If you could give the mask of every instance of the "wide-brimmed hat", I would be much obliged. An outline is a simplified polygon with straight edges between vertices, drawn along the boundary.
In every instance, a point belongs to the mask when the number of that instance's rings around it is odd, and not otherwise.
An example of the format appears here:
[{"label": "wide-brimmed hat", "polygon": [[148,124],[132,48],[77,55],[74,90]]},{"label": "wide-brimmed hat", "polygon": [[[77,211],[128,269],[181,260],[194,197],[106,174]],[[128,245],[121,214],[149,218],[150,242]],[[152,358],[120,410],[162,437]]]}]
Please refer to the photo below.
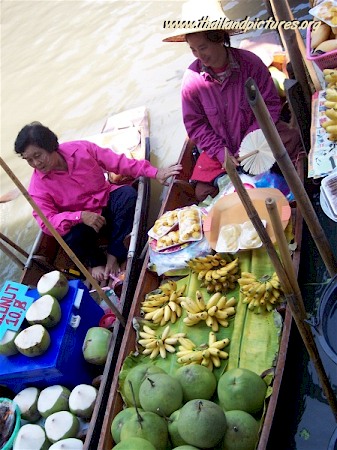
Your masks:
[{"label": "wide-brimmed hat", "polygon": [[163,39],[163,42],[185,42],[185,36],[188,34],[213,30],[225,30],[229,35],[241,33],[243,31],[235,27],[235,22],[227,17],[224,12],[220,0],[188,0],[182,4],[182,11],[181,18],[176,20],[165,21],[164,26],[165,30],[171,30],[172,32],[169,36]]}]

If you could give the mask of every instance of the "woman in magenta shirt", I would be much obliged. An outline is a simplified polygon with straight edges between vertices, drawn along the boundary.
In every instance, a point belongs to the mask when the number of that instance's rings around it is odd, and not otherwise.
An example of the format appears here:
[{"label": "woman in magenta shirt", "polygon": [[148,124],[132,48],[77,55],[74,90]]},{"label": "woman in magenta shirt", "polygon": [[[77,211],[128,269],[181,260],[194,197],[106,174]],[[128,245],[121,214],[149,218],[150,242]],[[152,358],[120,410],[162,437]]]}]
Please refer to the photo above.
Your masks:
[{"label": "woman in magenta shirt", "polygon": [[[83,263],[90,267],[93,277],[100,281],[118,273],[120,264],[126,260],[127,250],[123,243],[124,239],[132,230],[133,218],[137,195],[136,191],[132,186],[111,184],[105,177],[105,172],[112,172],[136,179],[141,176],[157,179],[162,184],[170,177],[179,173],[181,169],[180,164],[158,169],[145,160],[140,161],[129,159],[124,155],[114,153],[111,149],[99,147],[95,144],[87,141],[75,141],[59,144],[57,136],[48,128],[36,121],[20,130],[15,142],[15,152],[21,155],[34,170],[28,190],[31,196],[51,224]],[[98,233],[103,226],[107,226],[110,234],[106,256],[98,246]],[[44,232],[50,234],[40,217],[34,211],[33,215]]]},{"label": "woman in magenta shirt", "polygon": [[[236,158],[242,139],[250,132],[259,128],[258,124],[245,95],[245,82],[250,77],[255,80],[272,118],[288,151],[293,162],[297,160],[299,152],[303,151],[299,135],[295,129],[290,129],[285,122],[280,121],[281,103],[278,93],[268,69],[258,56],[248,51],[230,47],[230,35],[225,30],[213,30],[209,31],[188,32],[180,37],[175,36],[171,41],[178,42],[187,42],[193,54],[197,58],[185,72],[182,83],[182,110],[184,122],[188,135],[202,152],[198,159],[191,179],[196,181],[196,195],[200,202],[208,195],[214,196],[218,192],[217,185],[215,180],[225,172],[222,166],[224,162],[224,148],[226,147],[237,166]],[[163,40],[170,42],[170,37]]]}]

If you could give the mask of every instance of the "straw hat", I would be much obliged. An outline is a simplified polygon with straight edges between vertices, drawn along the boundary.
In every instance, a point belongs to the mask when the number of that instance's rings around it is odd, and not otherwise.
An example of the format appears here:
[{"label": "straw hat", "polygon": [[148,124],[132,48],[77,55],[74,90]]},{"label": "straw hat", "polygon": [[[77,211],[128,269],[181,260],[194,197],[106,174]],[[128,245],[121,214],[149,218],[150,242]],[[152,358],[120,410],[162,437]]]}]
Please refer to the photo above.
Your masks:
[{"label": "straw hat", "polygon": [[[169,37],[163,39],[163,42],[185,42],[185,36],[188,34],[212,30],[224,30],[229,34],[237,34],[242,32],[242,30],[225,27],[232,21],[224,13],[220,0],[189,0],[182,4],[182,11],[181,18],[170,22],[177,22],[177,25],[183,21],[189,22],[190,24],[187,23],[185,27],[173,28],[165,28],[174,31]],[[195,22],[192,25],[191,22]]]}]

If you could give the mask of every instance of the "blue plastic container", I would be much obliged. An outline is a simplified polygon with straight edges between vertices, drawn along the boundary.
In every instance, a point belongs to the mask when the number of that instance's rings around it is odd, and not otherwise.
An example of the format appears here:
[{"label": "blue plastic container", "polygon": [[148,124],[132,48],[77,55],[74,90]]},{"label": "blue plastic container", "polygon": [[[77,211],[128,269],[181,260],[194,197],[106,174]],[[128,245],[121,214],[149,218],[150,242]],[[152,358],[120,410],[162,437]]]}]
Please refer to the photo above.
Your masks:
[{"label": "blue plastic container", "polygon": [[[98,368],[86,362],[82,353],[82,346],[88,329],[98,325],[104,313],[103,309],[93,300],[88,291],[80,280],[69,281],[69,290],[66,296],[60,301],[61,311],[61,321],[54,327],[48,329],[51,340],[50,346],[43,355],[35,357],[27,357],[21,354],[6,357],[0,354],[0,384],[7,386],[16,393],[28,386],[35,386],[42,389],[53,384],[62,384],[71,389],[77,385],[83,383],[91,384],[92,379],[97,375]],[[27,295],[37,299],[39,295],[36,290],[28,290]]]}]

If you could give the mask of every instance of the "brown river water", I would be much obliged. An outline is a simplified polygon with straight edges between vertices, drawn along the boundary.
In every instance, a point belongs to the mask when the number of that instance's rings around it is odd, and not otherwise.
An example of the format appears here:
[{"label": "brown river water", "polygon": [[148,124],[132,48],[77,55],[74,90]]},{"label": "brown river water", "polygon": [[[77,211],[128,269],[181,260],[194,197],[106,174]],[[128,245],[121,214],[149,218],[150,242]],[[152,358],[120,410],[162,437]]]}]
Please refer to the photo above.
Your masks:
[{"label": "brown river water", "polygon": [[[162,27],[164,20],[180,19],[181,1],[147,0],[132,1],[96,0],[1,0],[1,156],[20,180],[27,187],[32,169],[14,153],[14,141],[19,130],[26,124],[37,119],[53,130],[61,140],[79,139],[98,133],[109,115],[145,105],[149,111],[150,123],[151,161],[155,166],[164,166],[175,162],[185,138],[185,130],[181,119],[180,86],[184,70],[193,59],[187,44],[162,43],[162,39],[167,35]],[[283,445],[276,435],[276,448],[282,449],[324,450],[335,425],[325,401],[317,395],[318,386],[310,362],[304,361],[305,369],[311,373],[309,388],[304,379],[297,418],[288,431],[289,437]],[[31,207],[22,194],[12,201],[0,204],[1,232],[25,250],[30,250],[37,231],[37,226],[31,216]],[[233,19],[268,17],[262,0],[233,0],[222,3],[227,14]],[[0,264],[1,284],[8,279],[18,281],[21,271],[11,259],[1,253]],[[152,182],[151,205],[149,224],[156,216],[160,206],[162,191],[157,182]],[[289,1],[294,16],[301,20],[313,18],[308,14],[309,2]],[[16,186],[1,168],[0,183],[0,195],[4,194]],[[231,42],[236,46],[247,34]]]}]

